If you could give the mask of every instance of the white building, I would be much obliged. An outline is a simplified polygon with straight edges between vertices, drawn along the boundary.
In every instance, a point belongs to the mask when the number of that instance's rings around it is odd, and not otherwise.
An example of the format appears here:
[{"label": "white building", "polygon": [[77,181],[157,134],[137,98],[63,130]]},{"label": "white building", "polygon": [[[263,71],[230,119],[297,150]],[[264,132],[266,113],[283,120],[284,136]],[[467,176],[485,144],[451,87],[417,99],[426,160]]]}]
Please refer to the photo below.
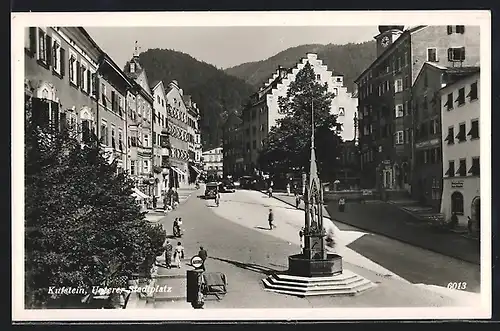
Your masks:
[{"label": "white building", "polygon": [[223,176],[223,147],[219,147],[210,150],[204,151],[202,154],[203,168],[205,172],[208,176],[212,176],[216,175],[219,178]]},{"label": "white building", "polygon": [[169,173],[169,150],[168,133],[167,129],[168,127],[167,104],[165,98],[165,88],[162,81],[158,81],[153,83],[151,87],[154,98],[153,121],[153,137],[152,139],[154,151],[153,156],[153,167],[160,171],[154,171],[154,175],[156,180],[155,193],[157,196],[168,189]]},{"label": "white building", "polygon": [[461,77],[454,81],[450,81],[440,92],[442,108],[443,170],[443,187],[441,211],[448,221],[453,213],[457,214],[460,226],[467,226],[468,216],[473,220],[480,220],[480,152],[479,127],[480,105],[479,95],[480,87],[480,75],[478,67],[457,68],[457,72]]},{"label": "white building", "polygon": [[[314,71],[318,81],[322,84],[327,83],[329,92],[335,95],[332,100],[331,113],[337,115],[337,121],[342,124],[342,131],[339,133],[343,141],[353,140],[355,137],[354,118],[357,111],[358,99],[352,96],[344,85],[344,81],[343,76],[329,70],[327,66],[321,60],[317,58],[317,54],[309,53],[302,59],[271,92],[267,94],[267,103],[269,120],[268,131],[276,124],[276,120],[285,116],[279,110],[278,101],[279,97],[285,97],[290,83],[294,81],[298,72],[309,62]],[[272,83],[279,74],[277,71],[269,80],[268,84]]]}]

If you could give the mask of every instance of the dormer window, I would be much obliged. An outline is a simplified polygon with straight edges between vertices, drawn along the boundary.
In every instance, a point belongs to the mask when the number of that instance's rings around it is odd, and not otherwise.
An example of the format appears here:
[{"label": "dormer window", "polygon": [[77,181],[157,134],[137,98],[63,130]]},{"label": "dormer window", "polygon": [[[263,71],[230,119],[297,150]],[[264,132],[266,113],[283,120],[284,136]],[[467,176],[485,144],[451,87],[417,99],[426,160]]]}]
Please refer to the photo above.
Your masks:
[{"label": "dormer window", "polygon": [[135,71],[135,64],[136,63],[132,62],[130,64],[130,73],[134,73]]}]

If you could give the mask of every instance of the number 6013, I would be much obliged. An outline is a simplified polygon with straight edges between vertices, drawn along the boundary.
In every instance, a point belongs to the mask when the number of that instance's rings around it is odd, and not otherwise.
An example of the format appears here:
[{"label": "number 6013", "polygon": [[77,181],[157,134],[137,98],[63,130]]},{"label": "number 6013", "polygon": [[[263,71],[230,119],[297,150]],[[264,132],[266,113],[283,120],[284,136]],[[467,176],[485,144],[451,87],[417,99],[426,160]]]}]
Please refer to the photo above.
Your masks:
[{"label": "number 6013", "polygon": [[449,284],[448,282],[447,288],[451,289],[460,290],[465,290],[467,287],[467,283],[465,282],[450,282]]}]

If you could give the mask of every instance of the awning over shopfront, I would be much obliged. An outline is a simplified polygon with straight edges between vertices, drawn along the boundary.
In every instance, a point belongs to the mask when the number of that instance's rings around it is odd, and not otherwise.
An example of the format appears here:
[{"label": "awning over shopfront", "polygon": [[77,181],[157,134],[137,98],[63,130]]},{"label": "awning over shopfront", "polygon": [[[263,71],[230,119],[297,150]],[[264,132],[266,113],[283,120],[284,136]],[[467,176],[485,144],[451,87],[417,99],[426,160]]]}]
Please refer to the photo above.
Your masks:
[{"label": "awning over shopfront", "polygon": [[191,167],[198,175],[201,174],[201,171],[196,167],[192,165],[189,165],[189,167]]},{"label": "awning over shopfront", "polygon": [[132,196],[134,196],[137,200],[141,200],[150,198],[149,196],[142,192],[138,189],[137,188],[133,188],[133,191]]},{"label": "awning over shopfront", "polygon": [[183,171],[176,167],[172,166],[171,169],[175,171],[178,175],[182,176],[186,176],[186,175]]}]

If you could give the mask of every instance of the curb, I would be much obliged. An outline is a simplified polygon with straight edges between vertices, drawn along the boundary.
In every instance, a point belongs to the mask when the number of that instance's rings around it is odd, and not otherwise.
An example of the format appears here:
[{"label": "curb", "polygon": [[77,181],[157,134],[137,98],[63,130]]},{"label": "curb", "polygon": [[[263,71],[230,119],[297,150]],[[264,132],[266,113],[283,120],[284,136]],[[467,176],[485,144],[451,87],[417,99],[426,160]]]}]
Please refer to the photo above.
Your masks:
[{"label": "curb", "polygon": [[[382,236],[388,238],[404,243],[430,251],[436,253],[470,263],[477,265],[480,265],[480,263],[459,257],[448,254],[444,254],[434,249],[430,249],[421,245],[416,244],[400,238],[382,233],[378,231],[374,231],[366,228],[357,226],[347,222],[328,216],[323,216],[323,217],[342,224],[357,228],[358,229]],[[280,197],[273,196],[273,198],[295,208],[295,205],[279,198]],[[264,193],[258,190],[256,190],[259,192]],[[299,210],[303,210],[301,207]]]}]

